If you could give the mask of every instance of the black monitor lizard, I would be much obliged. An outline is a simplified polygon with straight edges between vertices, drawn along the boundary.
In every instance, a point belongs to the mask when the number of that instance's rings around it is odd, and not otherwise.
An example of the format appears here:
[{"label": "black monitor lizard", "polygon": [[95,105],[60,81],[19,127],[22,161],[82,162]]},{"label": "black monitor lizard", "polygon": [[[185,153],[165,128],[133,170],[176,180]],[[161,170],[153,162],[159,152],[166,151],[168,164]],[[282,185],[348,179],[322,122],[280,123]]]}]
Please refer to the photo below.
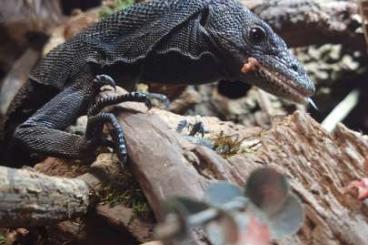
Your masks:
[{"label": "black monitor lizard", "polygon": [[[53,49],[32,71],[27,82],[15,97],[9,109],[4,129],[4,142],[8,143],[12,137],[12,146],[16,145],[31,152],[74,159],[82,159],[93,156],[96,148],[107,141],[102,139],[101,131],[104,124],[110,124],[113,129],[111,133],[115,150],[122,162],[126,162],[127,154],[123,129],[113,114],[99,111],[105,106],[124,101],[148,101],[147,95],[135,92],[122,96],[116,96],[93,103],[102,85],[107,84],[121,86],[131,91],[135,84],[140,81],[177,84],[181,83],[194,84],[215,82],[219,80],[242,81],[259,87],[278,96],[300,103],[306,102],[313,95],[315,88],[302,66],[288,49],[284,41],[263,21],[235,0],[153,0],[146,3],[138,3],[125,10],[117,12],[78,34],[73,38]],[[63,131],[82,114],[88,114],[88,124],[85,136],[76,135]],[[12,159],[21,153],[8,153]]]}]

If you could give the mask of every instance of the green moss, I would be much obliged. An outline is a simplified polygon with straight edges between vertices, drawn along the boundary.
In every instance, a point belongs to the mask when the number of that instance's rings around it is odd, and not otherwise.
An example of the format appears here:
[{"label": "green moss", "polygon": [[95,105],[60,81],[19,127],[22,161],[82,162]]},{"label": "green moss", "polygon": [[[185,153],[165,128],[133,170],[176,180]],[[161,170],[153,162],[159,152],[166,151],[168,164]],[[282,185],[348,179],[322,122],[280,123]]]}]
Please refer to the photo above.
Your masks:
[{"label": "green moss", "polygon": [[101,202],[110,206],[113,207],[119,204],[122,204],[127,207],[132,208],[135,217],[144,218],[144,219],[149,217],[151,213],[151,210],[145,197],[143,192],[138,184],[132,175],[128,170],[123,170],[120,174],[118,178],[112,183],[106,184],[101,190],[98,194]]},{"label": "green moss", "polygon": [[0,234],[0,245],[4,245],[5,243],[5,236],[2,234]]},{"label": "green moss", "polygon": [[107,4],[104,6],[102,8],[99,14],[100,14],[100,17],[103,18],[110,15],[115,11],[119,10],[124,9],[134,4],[134,0],[113,0],[111,4]]}]

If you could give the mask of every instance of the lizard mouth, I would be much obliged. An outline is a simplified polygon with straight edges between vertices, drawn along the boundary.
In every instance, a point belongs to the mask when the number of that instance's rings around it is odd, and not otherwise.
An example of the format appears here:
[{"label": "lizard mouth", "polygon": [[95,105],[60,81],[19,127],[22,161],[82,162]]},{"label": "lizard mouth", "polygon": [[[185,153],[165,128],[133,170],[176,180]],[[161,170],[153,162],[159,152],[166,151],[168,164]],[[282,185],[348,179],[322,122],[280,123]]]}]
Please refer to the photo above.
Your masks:
[{"label": "lizard mouth", "polygon": [[255,73],[267,81],[267,87],[263,84],[256,84],[261,88],[271,93],[282,97],[289,100],[299,103],[307,103],[309,98],[313,94],[307,89],[305,89],[297,85],[299,84],[296,80],[289,77],[279,72],[269,68],[265,65],[259,62],[256,58],[250,57],[240,70],[244,74]]}]

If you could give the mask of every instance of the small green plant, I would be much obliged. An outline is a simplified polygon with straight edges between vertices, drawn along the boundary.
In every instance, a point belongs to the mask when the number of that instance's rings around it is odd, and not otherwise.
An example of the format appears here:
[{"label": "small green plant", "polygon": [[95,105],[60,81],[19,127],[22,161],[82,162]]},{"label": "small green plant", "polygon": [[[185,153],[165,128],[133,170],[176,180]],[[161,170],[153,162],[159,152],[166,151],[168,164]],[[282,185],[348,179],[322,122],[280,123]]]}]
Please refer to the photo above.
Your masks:
[{"label": "small green plant", "polygon": [[0,245],[5,245],[5,236],[2,234],[0,234]]},{"label": "small green plant", "polygon": [[106,0],[103,2],[103,6],[100,12],[100,17],[102,18],[106,17],[110,15],[115,11],[119,10],[124,9],[132,5],[136,1],[132,0]]},{"label": "small green plant", "polygon": [[226,158],[228,158],[234,155],[235,155],[241,151],[241,145],[244,140],[244,138],[240,139],[238,135],[225,135],[221,130],[221,133],[212,138],[213,144],[213,149],[219,154]]},{"label": "small green plant", "polygon": [[136,217],[145,219],[149,217],[151,213],[151,210],[145,197],[143,192],[138,184],[132,175],[128,170],[120,172],[119,178],[116,179],[114,183],[110,183],[106,184],[98,194],[101,202],[110,206],[113,207],[119,204],[122,204],[132,209],[134,213],[134,218]]}]

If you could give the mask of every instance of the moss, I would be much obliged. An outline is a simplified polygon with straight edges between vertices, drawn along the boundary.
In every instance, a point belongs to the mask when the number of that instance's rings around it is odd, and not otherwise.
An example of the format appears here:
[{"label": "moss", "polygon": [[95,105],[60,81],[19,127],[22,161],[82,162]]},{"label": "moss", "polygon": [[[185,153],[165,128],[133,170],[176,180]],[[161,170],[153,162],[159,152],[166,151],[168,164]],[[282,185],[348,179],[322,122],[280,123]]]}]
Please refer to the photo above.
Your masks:
[{"label": "moss", "polygon": [[101,10],[100,11],[100,17],[103,18],[110,15],[115,11],[119,10],[124,9],[130,6],[134,3],[134,0],[112,0],[108,1],[105,1],[105,3]]},{"label": "moss", "polygon": [[6,240],[4,235],[0,233],[0,245],[5,245],[5,242]]},{"label": "moss", "polygon": [[128,170],[124,170],[120,173],[118,178],[114,180],[114,183],[105,184],[101,190],[98,194],[98,196],[101,202],[110,206],[113,207],[119,204],[122,204],[127,207],[132,209],[134,213],[134,217],[137,217],[143,219],[149,218],[151,214],[151,210],[145,197],[143,192],[138,184],[132,175]]},{"label": "moss", "polygon": [[221,133],[212,138],[213,144],[213,149],[219,154],[226,158],[228,158],[241,152],[241,145],[244,140],[244,138],[240,139],[238,135],[231,135],[233,136],[225,135],[222,131]]}]

